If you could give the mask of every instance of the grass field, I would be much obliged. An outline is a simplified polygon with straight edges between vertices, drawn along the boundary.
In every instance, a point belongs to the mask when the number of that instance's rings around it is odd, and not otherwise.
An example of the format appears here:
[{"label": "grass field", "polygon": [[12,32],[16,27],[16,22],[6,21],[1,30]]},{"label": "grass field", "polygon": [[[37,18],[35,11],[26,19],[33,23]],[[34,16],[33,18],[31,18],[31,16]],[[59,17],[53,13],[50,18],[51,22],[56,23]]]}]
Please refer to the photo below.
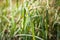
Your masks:
[{"label": "grass field", "polygon": [[60,40],[60,0],[0,0],[0,40]]}]

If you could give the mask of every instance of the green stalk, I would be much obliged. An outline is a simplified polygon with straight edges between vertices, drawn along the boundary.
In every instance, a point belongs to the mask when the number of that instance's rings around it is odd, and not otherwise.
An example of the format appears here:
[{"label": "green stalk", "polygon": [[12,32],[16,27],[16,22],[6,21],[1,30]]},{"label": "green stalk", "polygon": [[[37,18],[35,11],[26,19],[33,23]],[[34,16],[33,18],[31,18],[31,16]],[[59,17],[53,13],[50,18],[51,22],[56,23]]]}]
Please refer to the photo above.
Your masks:
[{"label": "green stalk", "polygon": [[42,29],[42,35],[44,39],[45,40],[46,39],[45,28],[43,20],[43,15],[41,15],[40,18],[40,26]]},{"label": "green stalk", "polygon": [[48,21],[49,22],[48,14],[48,10],[46,10],[46,21],[45,25],[46,33],[46,40],[47,40],[48,28],[48,23],[49,25]]},{"label": "green stalk", "polygon": [[[21,14],[23,18],[22,24],[23,26],[22,25],[22,30],[23,32],[21,33],[27,33],[27,29],[26,22],[26,10],[23,6],[22,9],[22,10]],[[27,40],[27,36],[23,38],[25,39],[23,40]]]},{"label": "green stalk", "polygon": [[48,30],[49,18],[48,9],[49,5],[49,1],[47,0],[47,4],[46,15],[46,21],[45,25],[46,33],[46,40],[47,40]]},{"label": "green stalk", "polygon": [[56,26],[57,28],[57,40],[59,40],[60,38],[60,26],[59,28],[60,25],[60,24]]},{"label": "green stalk", "polygon": [[14,14],[12,10],[12,0],[10,0],[10,6],[11,18],[11,25],[10,34],[11,38],[13,36],[16,29],[16,25],[14,19]]},{"label": "green stalk", "polygon": [[7,8],[9,4],[8,0],[6,0],[6,6]]},{"label": "green stalk", "polygon": [[30,26],[31,24],[31,29],[33,40],[35,40],[35,30],[34,32],[35,28],[34,30],[34,24],[32,20],[31,19]]},{"label": "green stalk", "polygon": [[31,23],[32,26],[32,30],[33,40],[35,40],[35,34],[34,29],[34,25],[35,24]]},{"label": "green stalk", "polygon": [[16,0],[16,5],[18,9],[18,1],[20,0]]}]

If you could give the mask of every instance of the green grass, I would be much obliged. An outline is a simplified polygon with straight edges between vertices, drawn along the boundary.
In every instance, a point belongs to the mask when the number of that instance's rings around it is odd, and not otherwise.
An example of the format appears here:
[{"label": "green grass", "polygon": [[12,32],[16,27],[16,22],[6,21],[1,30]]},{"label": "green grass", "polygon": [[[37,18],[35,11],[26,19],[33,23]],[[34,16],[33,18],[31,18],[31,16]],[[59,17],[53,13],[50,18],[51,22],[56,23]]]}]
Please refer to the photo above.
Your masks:
[{"label": "green grass", "polygon": [[[59,9],[60,11],[59,6],[60,5],[57,0],[57,2],[55,2],[55,4],[50,4],[52,3],[48,0],[44,1],[40,0],[42,1],[36,0],[29,0],[31,1],[27,0],[29,1],[25,0],[20,0],[22,1],[18,0],[14,0],[16,1],[8,0],[10,1],[6,0],[2,0],[4,1],[0,1],[0,40],[57,40],[55,39],[60,40],[59,38],[60,38],[59,34],[60,36],[59,32],[60,34],[60,14]],[[55,5],[53,6],[52,6],[50,5]],[[54,6],[56,5],[58,6]]]}]

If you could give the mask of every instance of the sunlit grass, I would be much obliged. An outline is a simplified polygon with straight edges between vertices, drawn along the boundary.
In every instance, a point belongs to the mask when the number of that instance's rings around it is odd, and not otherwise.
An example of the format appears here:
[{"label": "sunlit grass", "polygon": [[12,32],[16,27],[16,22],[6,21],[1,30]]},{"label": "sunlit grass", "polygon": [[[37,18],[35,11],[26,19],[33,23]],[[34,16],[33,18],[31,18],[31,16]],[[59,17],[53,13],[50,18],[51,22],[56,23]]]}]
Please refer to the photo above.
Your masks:
[{"label": "sunlit grass", "polygon": [[[56,3],[56,4],[51,4],[49,0],[42,0],[44,1],[40,0],[14,0],[16,1],[12,0],[14,1],[10,0],[2,0],[4,1],[0,1],[0,40],[51,40],[51,39],[56,40],[57,39],[58,40],[59,40],[59,38],[60,36],[57,35],[60,35],[59,32],[60,31],[59,27],[60,29],[60,23],[59,25],[60,21],[60,11],[59,13],[60,9],[58,8],[59,4],[58,2],[57,4],[58,1]],[[52,5],[53,5],[54,5],[53,7]],[[57,5],[56,7],[55,5]],[[51,38],[52,36],[53,38]],[[56,39],[54,38],[57,37],[56,38]]]}]

